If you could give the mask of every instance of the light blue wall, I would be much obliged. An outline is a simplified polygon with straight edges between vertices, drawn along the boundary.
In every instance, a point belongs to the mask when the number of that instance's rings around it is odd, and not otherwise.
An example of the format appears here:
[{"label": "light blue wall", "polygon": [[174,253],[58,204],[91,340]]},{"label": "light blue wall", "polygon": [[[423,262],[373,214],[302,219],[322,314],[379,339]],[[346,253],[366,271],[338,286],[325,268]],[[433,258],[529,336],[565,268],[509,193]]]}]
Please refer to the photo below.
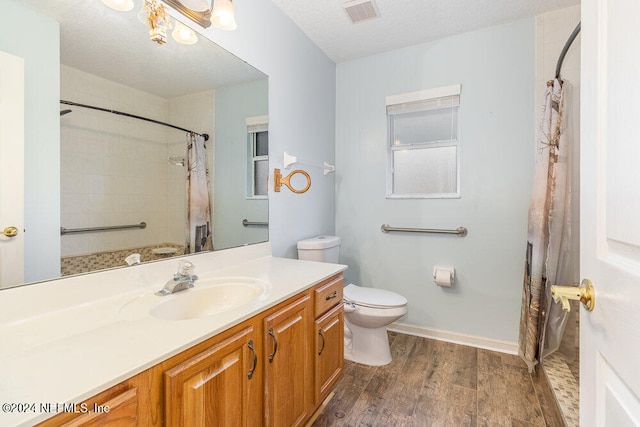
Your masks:
[{"label": "light blue wall", "polygon": [[[56,21],[36,13],[12,0],[2,3],[2,12],[3,22],[0,26],[0,50],[24,58],[25,70],[25,236],[25,281],[30,282],[60,276],[60,164],[59,79],[60,73],[59,50],[59,26]],[[30,22],[29,26],[21,25],[25,22]]]},{"label": "light blue wall", "polygon": [[[534,22],[533,18],[339,64],[337,68],[336,149],[337,186],[336,233],[342,237],[341,262],[349,264],[346,280],[359,284],[396,291],[408,298],[409,314],[403,321],[409,324],[507,341],[517,341],[526,238],[528,201],[533,173],[534,111]],[[460,116],[461,199],[389,200],[385,198],[387,156],[385,96],[458,83],[462,85]],[[379,228],[384,222],[399,227],[450,228],[465,226],[470,231],[467,237],[391,233],[383,234]],[[432,275],[434,265],[455,266],[457,276],[455,285],[448,289],[435,286]]]},{"label": "light blue wall", "polygon": [[220,124],[215,127],[215,163],[213,180],[214,196],[214,249],[220,249],[238,246],[250,242],[259,242],[268,240],[268,229],[264,227],[244,227],[241,222],[244,218],[250,221],[268,222],[268,200],[247,199],[247,169],[248,147],[246,117],[268,115],[268,79],[219,88],[215,92],[215,123]]},{"label": "light blue wall", "polygon": [[[234,3],[238,28],[232,32],[225,32],[212,27],[203,31],[210,39],[251,64],[269,76],[269,116],[270,170],[283,167],[283,152],[321,164],[325,161],[332,163],[335,157],[335,132],[336,66],[272,1],[245,1]],[[322,169],[303,166],[311,174],[312,184],[310,190],[300,195],[289,192],[286,188],[276,194],[271,187],[269,193],[269,236],[274,255],[295,258],[297,254],[296,245],[298,240],[321,234],[331,234],[335,232],[335,174],[324,176]]]}]

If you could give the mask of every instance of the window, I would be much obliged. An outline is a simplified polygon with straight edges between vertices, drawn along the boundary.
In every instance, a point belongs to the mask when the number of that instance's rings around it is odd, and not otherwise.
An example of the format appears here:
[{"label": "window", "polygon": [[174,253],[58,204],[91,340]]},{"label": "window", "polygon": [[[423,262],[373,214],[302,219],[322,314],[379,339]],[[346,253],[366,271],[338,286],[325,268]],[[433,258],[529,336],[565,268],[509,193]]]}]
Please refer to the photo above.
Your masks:
[{"label": "window", "polygon": [[387,198],[459,198],[459,159],[458,116],[460,101],[460,84],[438,88],[386,97],[388,124],[388,165]]},{"label": "window", "polygon": [[269,169],[268,154],[268,116],[246,117],[247,132],[248,136],[248,152],[247,197],[253,199],[263,199],[267,198],[268,190],[267,186]]}]

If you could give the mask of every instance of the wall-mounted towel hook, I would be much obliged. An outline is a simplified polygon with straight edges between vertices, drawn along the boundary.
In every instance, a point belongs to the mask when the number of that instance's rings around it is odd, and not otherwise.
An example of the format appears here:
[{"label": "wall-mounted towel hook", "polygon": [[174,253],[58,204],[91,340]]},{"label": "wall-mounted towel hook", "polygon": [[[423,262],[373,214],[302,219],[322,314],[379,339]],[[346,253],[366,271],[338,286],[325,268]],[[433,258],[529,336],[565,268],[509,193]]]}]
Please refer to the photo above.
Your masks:
[{"label": "wall-mounted towel hook", "polygon": [[306,161],[301,159],[299,159],[295,156],[291,155],[284,151],[284,157],[283,162],[285,170],[291,165],[295,163],[302,164],[318,168],[323,169],[324,175],[326,175],[331,172],[335,172],[335,166],[329,164],[325,162],[321,165],[311,162]]},{"label": "wall-mounted towel hook", "polygon": [[[289,188],[289,190],[297,194],[301,194],[306,192],[310,188],[311,184],[311,179],[309,175],[306,171],[300,169],[290,172],[286,177],[282,177],[280,170],[276,168],[274,171],[274,192],[280,192],[281,185],[284,185]],[[305,188],[300,190],[294,189],[289,180],[297,173],[304,175],[307,180],[307,184]]]}]

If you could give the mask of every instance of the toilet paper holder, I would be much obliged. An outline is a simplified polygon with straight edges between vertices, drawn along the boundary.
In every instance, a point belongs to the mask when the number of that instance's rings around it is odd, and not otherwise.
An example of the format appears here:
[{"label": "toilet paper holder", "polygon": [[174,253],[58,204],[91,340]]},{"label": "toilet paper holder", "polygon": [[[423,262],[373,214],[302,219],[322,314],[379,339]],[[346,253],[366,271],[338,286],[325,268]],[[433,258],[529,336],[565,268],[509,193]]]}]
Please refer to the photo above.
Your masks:
[{"label": "toilet paper holder", "polygon": [[450,287],[454,283],[455,275],[455,268],[453,267],[434,266],[433,275],[435,284],[439,286]]}]

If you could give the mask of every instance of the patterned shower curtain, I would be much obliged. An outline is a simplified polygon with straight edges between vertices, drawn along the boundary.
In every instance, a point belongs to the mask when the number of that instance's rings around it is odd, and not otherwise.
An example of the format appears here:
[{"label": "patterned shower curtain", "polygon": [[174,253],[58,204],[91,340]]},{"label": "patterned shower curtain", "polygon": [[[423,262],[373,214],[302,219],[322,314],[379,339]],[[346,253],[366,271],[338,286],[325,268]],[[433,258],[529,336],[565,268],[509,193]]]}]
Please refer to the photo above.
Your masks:
[{"label": "patterned shower curtain", "polygon": [[186,184],[187,204],[187,213],[185,233],[185,254],[209,250],[213,250],[211,222],[211,214],[208,179],[207,157],[204,136],[189,132],[187,136],[187,180]]},{"label": "patterned shower curtain", "polygon": [[[564,115],[564,94],[567,89],[557,79],[547,83],[538,140],[536,147],[536,160],[533,186],[529,209],[528,234],[520,326],[519,352],[531,371],[539,361],[559,347],[568,317],[559,304],[554,304],[550,294],[550,287],[555,284],[564,286],[577,285],[577,254],[572,244],[571,225],[572,217],[571,194],[571,176],[572,136],[568,131]],[[571,304],[572,311],[578,310],[577,305]]]}]

